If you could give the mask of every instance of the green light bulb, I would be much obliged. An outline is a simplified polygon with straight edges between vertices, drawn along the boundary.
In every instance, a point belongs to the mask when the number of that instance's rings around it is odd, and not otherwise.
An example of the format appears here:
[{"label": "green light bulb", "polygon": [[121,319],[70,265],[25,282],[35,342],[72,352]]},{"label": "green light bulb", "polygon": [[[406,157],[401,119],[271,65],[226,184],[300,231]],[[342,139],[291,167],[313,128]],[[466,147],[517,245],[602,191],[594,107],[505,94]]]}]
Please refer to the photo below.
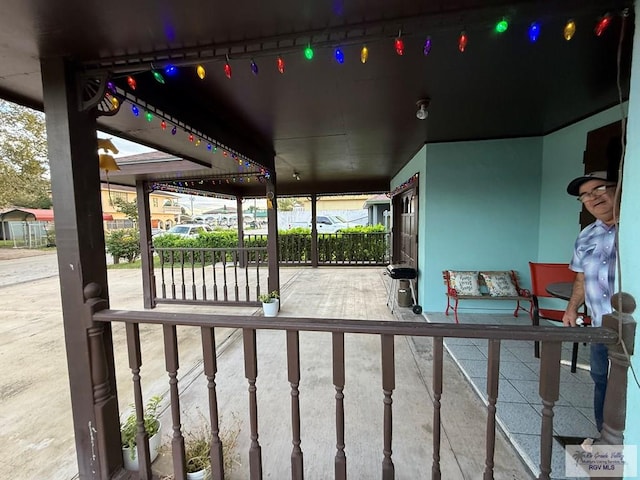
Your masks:
[{"label": "green light bulb", "polygon": [[153,116],[151,112],[147,111],[145,114],[146,120],[149,122],[151,122],[153,118]]},{"label": "green light bulb", "polygon": [[162,84],[166,84],[165,83],[164,77],[161,74],[161,73],[156,70],[152,70],[152,74],[155,80],[160,83]]},{"label": "green light bulb", "polygon": [[314,55],[313,49],[312,49],[309,44],[305,49],[304,52],[305,58],[308,60],[312,60]]},{"label": "green light bulb", "polygon": [[497,33],[504,33],[508,28],[508,24],[507,20],[503,19],[497,23],[495,29]]}]

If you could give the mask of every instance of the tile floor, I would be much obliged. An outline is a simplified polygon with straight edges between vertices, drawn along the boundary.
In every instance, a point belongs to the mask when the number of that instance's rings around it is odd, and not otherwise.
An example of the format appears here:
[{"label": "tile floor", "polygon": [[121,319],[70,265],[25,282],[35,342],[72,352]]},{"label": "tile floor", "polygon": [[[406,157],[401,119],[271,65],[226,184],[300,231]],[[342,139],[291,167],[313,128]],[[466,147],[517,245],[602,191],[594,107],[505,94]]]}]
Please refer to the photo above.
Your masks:
[{"label": "tile floor", "polygon": [[[539,456],[542,402],[538,394],[539,370],[539,360],[533,356],[533,341],[503,341],[501,350],[500,377],[497,411],[498,422],[532,472],[539,474]],[[570,373],[570,360],[572,344],[565,344],[563,348],[561,375],[560,398],[554,409],[554,436],[586,438],[597,436],[592,410],[593,384],[589,375],[589,346],[579,345],[578,367],[576,373]],[[486,401],[487,340],[470,339],[446,339],[445,346],[472,385],[477,394]],[[464,314],[458,315],[461,323],[479,323],[521,324],[528,322],[528,318],[515,318],[510,315]],[[552,462],[552,478],[564,479],[564,448],[558,440],[554,439]],[[453,317],[438,313],[427,313],[426,317],[430,322],[454,323]]]}]

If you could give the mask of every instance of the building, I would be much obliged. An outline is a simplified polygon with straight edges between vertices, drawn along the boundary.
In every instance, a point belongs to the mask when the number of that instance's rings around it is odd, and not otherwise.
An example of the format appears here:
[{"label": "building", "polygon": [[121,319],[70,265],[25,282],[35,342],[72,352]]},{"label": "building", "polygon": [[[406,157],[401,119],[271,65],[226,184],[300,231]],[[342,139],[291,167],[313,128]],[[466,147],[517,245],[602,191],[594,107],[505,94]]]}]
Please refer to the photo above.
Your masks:
[{"label": "building", "polygon": [[[105,222],[105,229],[110,230],[110,229],[125,228],[132,226],[124,213],[116,208],[114,204],[118,199],[127,202],[136,202],[136,191],[134,187],[124,186],[102,183],[101,186],[101,200],[102,212],[111,219]],[[182,214],[182,208],[178,203],[178,196],[171,193],[160,191],[153,191],[149,196],[151,219],[151,224],[152,228],[168,229],[177,222],[176,218]]]}]

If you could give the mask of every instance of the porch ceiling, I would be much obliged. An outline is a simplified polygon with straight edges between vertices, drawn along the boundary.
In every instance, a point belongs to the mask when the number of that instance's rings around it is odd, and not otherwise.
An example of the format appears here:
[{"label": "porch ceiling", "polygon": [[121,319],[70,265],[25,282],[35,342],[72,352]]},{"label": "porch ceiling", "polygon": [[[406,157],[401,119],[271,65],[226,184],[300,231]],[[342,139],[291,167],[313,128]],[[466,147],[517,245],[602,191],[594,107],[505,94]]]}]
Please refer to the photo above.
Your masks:
[{"label": "porch ceiling", "polygon": [[[542,135],[617,103],[616,55],[621,29],[621,11],[633,2],[623,0],[587,1],[542,1],[466,0],[431,2],[415,0],[387,0],[312,2],[293,0],[214,2],[202,0],[164,1],[148,0],[100,2],[96,0],[4,0],[0,24],[0,97],[42,109],[40,58],[65,55],[82,63],[91,78],[104,71],[128,98],[163,112],[170,121],[164,131],[157,116],[150,122],[132,115],[128,101],[117,115],[99,117],[101,129],[188,160],[161,168],[152,163],[109,175],[114,182],[132,185],[136,178],[163,180],[220,176],[259,171],[252,165],[239,167],[234,157],[208,151],[205,140],[196,148],[197,137],[211,138],[237,153],[269,168],[274,161],[279,194],[372,191],[387,191],[390,179],[425,143]],[[623,99],[628,97],[633,18],[628,18],[622,44],[621,83]],[[150,66],[161,68],[169,61],[179,66],[179,73],[162,85],[151,79]],[[210,188],[260,194],[257,182],[232,182]],[[592,31],[597,18],[607,11],[613,14],[611,27],[599,38]],[[416,100],[431,97],[428,119],[416,120]],[[536,19],[542,26],[539,42],[530,44],[525,30]],[[568,18],[576,20],[577,32],[570,42],[563,40],[562,29]],[[510,28],[500,37],[491,28],[502,15],[510,19]],[[404,56],[396,55],[393,41],[400,31],[405,44]],[[465,29],[469,39],[464,54],[457,50],[457,37]],[[342,47],[346,61],[341,66],[332,58],[335,46]],[[304,60],[302,49],[309,43],[316,48],[313,61]],[[195,75],[195,63],[202,63],[208,73],[203,81]],[[422,51],[426,35],[431,35],[432,51],[426,58]],[[366,65],[360,62],[360,49],[365,42],[370,52]],[[287,62],[284,75],[275,69],[278,54]],[[124,80],[131,73],[138,82],[133,92]],[[229,80],[223,70],[226,54],[233,72]],[[260,73],[254,76],[249,67],[254,58]],[[191,144],[184,126],[197,133]],[[169,130],[178,123],[176,136]]]}]

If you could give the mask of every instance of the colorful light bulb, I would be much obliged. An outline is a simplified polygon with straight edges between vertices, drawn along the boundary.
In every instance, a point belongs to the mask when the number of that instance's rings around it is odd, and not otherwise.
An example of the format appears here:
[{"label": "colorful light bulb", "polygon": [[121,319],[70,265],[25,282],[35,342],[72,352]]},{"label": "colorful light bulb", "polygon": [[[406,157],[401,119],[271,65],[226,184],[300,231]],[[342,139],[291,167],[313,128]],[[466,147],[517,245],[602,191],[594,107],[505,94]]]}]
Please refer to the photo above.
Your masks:
[{"label": "colorful light bulb", "polygon": [[230,65],[227,61],[224,66],[224,72],[226,77],[230,79],[231,79],[232,74],[232,70]]},{"label": "colorful light bulb", "polygon": [[468,38],[466,32],[463,30],[460,34],[458,41],[458,48],[461,53],[465,51],[468,42]]},{"label": "colorful light bulb", "polygon": [[117,97],[113,96],[111,96],[110,101],[113,108],[114,109],[118,109],[120,105],[120,103]]},{"label": "colorful light bulb", "polygon": [[496,33],[504,33],[508,28],[508,21],[504,18],[503,18],[496,24],[495,29]]},{"label": "colorful light bulb", "polygon": [[365,44],[361,49],[360,56],[361,63],[365,64],[367,62],[369,53],[368,49]]},{"label": "colorful light bulb", "polygon": [[166,126],[166,121],[162,120],[160,125],[162,130],[166,130],[167,124]]},{"label": "colorful light bulb", "polygon": [[206,75],[206,71],[204,67],[201,65],[197,65],[196,70],[197,76],[202,80],[204,79]]},{"label": "colorful light bulb", "polygon": [[424,43],[423,49],[423,53],[426,57],[430,53],[432,45],[432,41],[430,36],[427,36],[427,37]]},{"label": "colorful light bulb", "polygon": [[595,27],[594,32],[597,36],[601,36],[604,32],[609,26],[611,22],[611,15],[607,12],[598,22]]},{"label": "colorful light bulb", "polygon": [[284,74],[285,70],[285,63],[282,57],[278,56],[277,61],[277,68],[280,74]]},{"label": "colorful light bulb", "polygon": [[403,40],[399,37],[398,36],[395,40],[394,44],[397,55],[402,56],[404,53],[404,44]]},{"label": "colorful light bulb", "polygon": [[134,116],[139,116],[139,111],[138,107],[134,104],[133,106],[132,104],[131,110]]},{"label": "colorful light bulb", "polygon": [[177,131],[177,126],[174,125],[171,130],[171,134],[174,135],[176,135]]},{"label": "colorful light bulb", "polygon": [[254,75],[258,75],[259,71],[258,66],[252,58],[250,66],[251,70]]},{"label": "colorful light bulb", "polygon": [[157,82],[161,84],[165,84],[165,80],[161,73],[160,72],[156,70],[152,70],[152,74],[154,78]]},{"label": "colorful light bulb", "polygon": [[196,148],[197,147],[201,144],[201,140],[198,138],[195,143]]},{"label": "colorful light bulb", "polygon": [[193,134],[189,134],[189,137],[188,138],[190,142],[193,142],[194,141],[194,137]]},{"label": "colorful light bulb", "polygon": [[137,82],[136,81],[132,76],[128,76],[127,79],[127,83],[132,90],[135,90],[137,86]]},{"label": "colorful light bulb", "polygon": [[207,146],[207,150],[211,151],[212,150],[212,146],[211,143],[208,143]]},{"label": "colorful light bulb", "polygon": [[535,43],[539,38],[540,34],[540,30],[541,30],[539,22],[535,22],[531,23],[528,29],[528,37],[530,41],[530,42]]},{"label": "colorful light bulb", "polygon": [[340,64],[343,64],[344,62],[344,55],[342,51],[339,47],[337,47],[334,52],[334,56],[336,61]]},{"label": "colorful light bulb", "polygon": [[314,56],[314,52],[310,45],[309,45],[305,48],[304,53],[304,55],[307,60],[312,60]]},{"label": "colorful light bulb", "polygon": [[178,70],[176,66],[170,64],[166,66],[164,70],[166,75],[171,76],[173,76],[177,74]]},{"label": "colorful light bulb", "polygon": [[576,29],[576,25],[573,19],[570,19],[566,24],[564,28],[563,33],[565,40],[570,41],[573,37],[575,33]]},{"label": "colorful light bulb", "polygon": [[145,117],[148,122],[151,122],[153,120],[153,116],[151,112],[150,111],[146,111],[145,113]]}]

